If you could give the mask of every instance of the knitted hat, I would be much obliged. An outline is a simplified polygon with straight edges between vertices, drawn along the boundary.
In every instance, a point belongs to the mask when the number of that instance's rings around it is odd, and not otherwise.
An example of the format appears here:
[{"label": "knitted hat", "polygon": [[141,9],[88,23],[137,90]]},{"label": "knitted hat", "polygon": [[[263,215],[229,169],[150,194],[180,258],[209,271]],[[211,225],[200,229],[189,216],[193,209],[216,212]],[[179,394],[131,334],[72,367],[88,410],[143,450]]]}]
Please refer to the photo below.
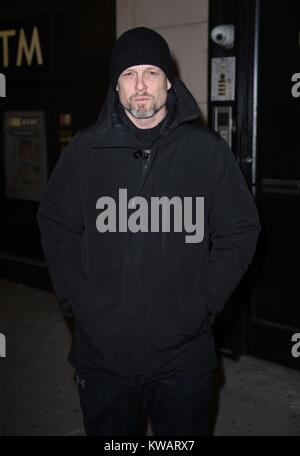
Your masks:
[{"label": "knitted hat", "polygon": [[173,83],[174,78],[172,62],[168,45],[164,38],[156,32],[148,28],[142,27],[136,27],[138,28],[131,29],[122,34],[115,43],[112,50],[111,59],[111,85],[115,91],[119,75],[126,69],[132,66],[139,65],[153,65],[158,67],[163,71],[170,82]]}]

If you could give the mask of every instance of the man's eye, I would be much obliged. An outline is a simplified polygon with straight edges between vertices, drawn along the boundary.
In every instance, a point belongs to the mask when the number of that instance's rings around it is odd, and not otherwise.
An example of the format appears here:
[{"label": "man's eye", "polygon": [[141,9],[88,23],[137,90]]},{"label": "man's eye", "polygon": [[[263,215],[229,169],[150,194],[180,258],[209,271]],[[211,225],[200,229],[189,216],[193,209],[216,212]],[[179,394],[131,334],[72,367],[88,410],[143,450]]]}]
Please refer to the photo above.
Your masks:
[{"label": "man's eye", "polygon": [[128,73],[124,73],[123,76],[129,76],[133,73],[131,72],[126,72]]},{"label": "man's eye", "polygon": [[150,71],[150,74],[153,75],[157,75],[157,72],[153,71]]}]

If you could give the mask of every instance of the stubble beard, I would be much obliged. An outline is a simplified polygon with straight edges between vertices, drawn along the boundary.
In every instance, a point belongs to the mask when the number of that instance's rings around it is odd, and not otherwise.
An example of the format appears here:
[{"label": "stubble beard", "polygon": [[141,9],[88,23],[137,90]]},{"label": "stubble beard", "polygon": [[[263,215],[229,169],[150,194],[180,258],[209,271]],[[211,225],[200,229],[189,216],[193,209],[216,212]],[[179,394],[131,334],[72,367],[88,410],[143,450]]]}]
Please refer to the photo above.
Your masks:
[{"label": "stubble beard", "polygon": [[139,119],[147,119],[152,117],[158,112],[165,106],[167,105],[164,102],[161,106],[157,106],[154,102],[148,109],[145,109],[145,105],[146,103],[141,104],[140,106],[136,108],[133,103],[130,103],[128,107],[124,107],[134,118]]}]

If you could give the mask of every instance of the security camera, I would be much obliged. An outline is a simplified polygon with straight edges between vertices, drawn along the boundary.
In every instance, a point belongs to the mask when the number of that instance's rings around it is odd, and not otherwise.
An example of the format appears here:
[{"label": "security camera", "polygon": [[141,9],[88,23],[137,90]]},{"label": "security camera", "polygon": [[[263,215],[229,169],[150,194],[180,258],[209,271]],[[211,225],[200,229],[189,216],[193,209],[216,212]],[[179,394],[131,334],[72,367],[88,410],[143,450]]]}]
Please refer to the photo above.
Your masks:
[{"label": "security camera", "polygon": [[213,42],[222,46],[227,49],[232,49],[234,45],[234,25],[221,25],[213,28],[211,32],[211,38]]}]

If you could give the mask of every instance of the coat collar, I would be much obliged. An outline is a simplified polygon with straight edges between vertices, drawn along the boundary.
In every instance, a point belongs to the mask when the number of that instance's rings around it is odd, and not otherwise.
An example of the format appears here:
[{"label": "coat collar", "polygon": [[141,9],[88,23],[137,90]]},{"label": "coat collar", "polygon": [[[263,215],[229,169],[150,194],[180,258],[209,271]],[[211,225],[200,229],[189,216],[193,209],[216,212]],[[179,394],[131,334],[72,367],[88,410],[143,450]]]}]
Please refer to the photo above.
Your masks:
[{"label": "coat collar", "polygon": [[[112,89],[111,85],[109,85],[108,91],[100,112],[97,121],[93,126],[88,128],[90,134],[89,141],[91,147],[140,147],[137,141],[130,131],[120,121],[118,110],[118,93]],[[194,98],[183,82],[179,78],[175,78],[174,83],[168,93],[168,99],[167,103],[175,103],[175,107],[169,122],[164,131],[164,135],[175,129],[180,125],[190,121],[195,120],[201,116],[201,112]]]}]

